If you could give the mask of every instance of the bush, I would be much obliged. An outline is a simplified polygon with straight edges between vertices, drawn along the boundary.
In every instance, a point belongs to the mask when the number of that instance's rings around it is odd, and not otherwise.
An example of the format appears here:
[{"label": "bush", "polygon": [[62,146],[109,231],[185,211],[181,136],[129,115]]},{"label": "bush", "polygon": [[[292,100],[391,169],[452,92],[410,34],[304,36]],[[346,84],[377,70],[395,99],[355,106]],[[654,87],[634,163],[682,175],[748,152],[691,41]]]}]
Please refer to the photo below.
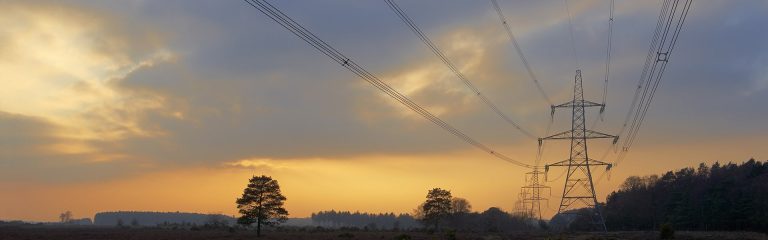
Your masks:
[{"label": "bush", "polygon": [[669,224],[662,224],[660,230],[660,238],[663,239],[673,239],[674,237],[674,231],[671,225]]},{"label": "bush", "polygon": [[350,233],[343,233],[337,236],[340,238],[346,238],[350,239],[354,237],[354,235]]},{"label": "bush", "polygon": [[410,240],[412,239],[410,235],[405,234],[401,234],[397,236],[393,239],[398,240]]},{"label": "bush", "polygon": [[445,239],[448,240],[454,240],[458,239],[456,237],[456,231],[454,230],[450,230],[446,232]]}]

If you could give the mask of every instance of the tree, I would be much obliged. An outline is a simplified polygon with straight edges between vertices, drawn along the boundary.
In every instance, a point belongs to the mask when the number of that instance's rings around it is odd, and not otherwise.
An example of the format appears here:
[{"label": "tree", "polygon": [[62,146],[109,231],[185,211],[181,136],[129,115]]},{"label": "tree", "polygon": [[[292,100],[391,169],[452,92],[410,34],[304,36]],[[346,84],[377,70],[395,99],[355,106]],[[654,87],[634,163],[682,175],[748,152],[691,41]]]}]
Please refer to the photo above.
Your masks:
[{"label": "tree", "polygon": [[454,197],[451,201],[451,210],[448,219],[448,224],[452,229],[457,231],[468,228],[469,221],[471,221],[469,218],[469,214],[471,210],[471,204],[465,198]]},{"label": "tree", "polygon": [[421,207],[422,208],[423,220],[428,224],[434,225],[435,230],[439,230],[440,219],[448,215],[451,211],[452,198],[451,194],[449,190],[445,190],[438,188],[434,188],[428,192],[427,198]]},{"label": "tree", "polygon": [[608,195],[605,210],[607,228],[617,230],[649,230],[662,228],[663,223],[676,230],[696,230],[759,231],[764,232],[768,231],[768,164],[751,159],[739,165],[732,163],[725,164],[715,163],[711,165],[699,164],[698,168],[685,168],[665,173],[660,177],[653,175],[646,177],[629,177],[619,190]]},{"label": "tree", "polygon": [[67,211],[65,212],[60,214],[59,218],[60,218],[61,223],[68,223],[73,220],[72,219],[73,215],[72,215],[71,211]]},{"label": "tree", "polygon": [[262,175],[252,177],[244,191],[242,197],[237,199],[237,207],[242,215],[237,222],[244,225],[250,225],[256,222],[257,228],[257,236],[261,236],[261,225],[270,226],[285,222],[287,220],[288,212],[283,206],[286,197],[281,194],[280,188],[278,182],[270,177]]},{"label": "tree", "polygon": [[463,198],[456,197],[451,199],[451,213],[454,214],[460,214],[469,213],[471,210],[471,204],[467,200]]}]

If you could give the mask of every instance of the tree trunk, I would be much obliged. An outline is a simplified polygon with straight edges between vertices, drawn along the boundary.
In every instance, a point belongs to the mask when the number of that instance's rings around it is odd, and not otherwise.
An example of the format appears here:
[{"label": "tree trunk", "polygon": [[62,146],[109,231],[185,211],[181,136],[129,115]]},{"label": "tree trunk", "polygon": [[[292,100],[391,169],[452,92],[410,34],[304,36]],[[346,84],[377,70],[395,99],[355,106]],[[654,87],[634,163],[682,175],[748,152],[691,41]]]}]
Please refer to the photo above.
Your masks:
[{"label": "tree trunk", "polygon": [[259,217],[257,220],[257,237],[260,237],[261,235],[261,227],[262,219]]}]

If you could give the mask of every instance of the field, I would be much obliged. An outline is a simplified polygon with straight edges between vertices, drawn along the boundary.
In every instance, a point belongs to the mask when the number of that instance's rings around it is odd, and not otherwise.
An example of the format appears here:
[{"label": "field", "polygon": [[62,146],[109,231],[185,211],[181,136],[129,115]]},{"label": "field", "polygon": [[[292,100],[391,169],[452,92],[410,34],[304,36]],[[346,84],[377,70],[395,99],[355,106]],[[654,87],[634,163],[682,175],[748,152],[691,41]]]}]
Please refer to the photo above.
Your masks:
[{"label": "field", "polygon": [[[225,230],[182,230],[147,228],[132,229],[128,228],[69,227],[31,226],[23,227],[0,227],[0,239],[20,239],[83,240],[110,239],[123,240],[148,239],[155,240],[188,239],[192,240],[201,239],[218,239],[222,240],[249,239],[257,239],[255,232],[242,230],[232,232]],[[363,232],[331,231],[272,231],[264,233],[260,239],[271,240],[296,240],[309,239],[330,240],[357,239],[363,240],[394,239],[433,240],[452,239],[446,234],[430,234],[423,232],[396,232],[374,231]],[[482,233],[457,233],[455,239],[489,240],[514,239],[642,239],[658,239],[658,232],[620,232],[598,233],[567,233],[561,234],[538,232],[521,232],[506,234]],[[765,234],[742,232],[677,232],[674,239],[768,239]]]}]

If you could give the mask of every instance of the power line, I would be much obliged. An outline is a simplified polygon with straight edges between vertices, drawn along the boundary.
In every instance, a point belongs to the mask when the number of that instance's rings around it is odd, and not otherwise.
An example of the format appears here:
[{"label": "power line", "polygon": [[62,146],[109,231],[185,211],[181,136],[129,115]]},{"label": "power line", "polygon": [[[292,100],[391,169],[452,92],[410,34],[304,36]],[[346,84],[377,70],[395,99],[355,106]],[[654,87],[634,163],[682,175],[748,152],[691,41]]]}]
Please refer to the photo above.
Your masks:
[{"label": "power line", "polygon": [[496,0],[491,0],[492,4],[494,7],[513,45],[525,68],[529,76],[534,82],[538,90],[542,97],[546,100],[549,105],[553,105],[550,99],[543,89],[543,88],[531,68],[525,56],[522,51],[520,46],[509,25],[505,16]]},{"label": "power line", "polygon": [[277,23],[319,51],[389,96],[436,125],[469,144],[486,152],[500,159],[525,168],[533,168],[534,166],[521,162],[498,152],[483,144],[473,139],[423,108],[366,70],[351,59],[342,54],[337,50],[285,14],[265,0],[243,0],[247,3],[258,10]]},{"label": "power line", "polygon": [[536,137],[527,131],[505,114],[478,89],[447,57],[439,48],[436,44],[432,42],[428,36],[422,31],[406,13],[403,9],[398,6],[393,0],[384,0],[395,13],[417,36],[438,58],[440,58],[445,65],[485,104],[505,121],[512,125],[518,130],[530,138],[536,139]]},{"label": "power line", "polygon": [[610,67],[612,48],[612,37],[614,17],[614,0],[611,0],[609,6],[608,35],[606,55],[605,75],[604,80],[602,98],[602,104],[603,106],[600,110],[600,118],[596,118],[592,123],[591,128],[595,129],[598,123],[602,121],[605,121],[604,117],[604,113],[606,104],[608,89],[608,83],[610,72]]},{"label": "power line", "polygon": [[577,52],[575,45],[575,39],[573,27],[570,10],[569,5],[567,0],[563,0],[564,4],[565,3],[567,15],[568,17],[569,30],[570,34],[571,44],[573,52],[575,64],[576,65],[575,67],[576,69],[580,69],[579,60]]},{"label": "power line", "polygon": [[[651,64],[646,75],[648,77],[638,104],[638,108],[635,111],[633,121],[627,136],[625,137],[621,152],[616,162],[617,165],[626,157],[627,153],[634,143],[638,133],[665,72],[666,67],[672,52],[674,49],[692,3],[692,0],[685,0],[678,15],[679,0],[673,0],[671,8],[667,14],[662,33],[658,39],[660,44],[651,44],[657,46],[654,51],[648,53],[655,56],[655,61]],[[675,18],[674,28],[670,34],[670,29],[672,29]]]},{"label": "power line", "polygon": [[[525,181],[530,183],[522,187],[521,191],[528,191],[530,196],[522,198],[522,204],[530,206],[525,212],[525,216],[533,217],[537,215],[539,220],[542,220],[541,202],[544,201],[548,204],[548,198],[541,196],[542,189],[549,189],[551,194],[551,188],[545,185],[546,183],[546,174],[544,181],[540,181],[539,176],[544,173],[539,170],[541,160],[542,162],[546,142],[540,145],[539,144],[534,166],[536,166],[532,172],[526,173],[532,175]],[[553,105],[530,66],[518,42],[511,29],[505,16],[496,0],[491,0],[491,2],[496,11],[509,38],[517,54],[520,58],[529,76],[534,83],[537,89],[548,105],[552,106]],[[551,118],[546,128],[544,136],[548,136],[553,122],[553,118]]]},{"label": "power line", "polygon": [[[612,45],[612,37],[614,17],[614,0],[610,0],[610,5],[608,31],[608,37],[606,55],[606,60],[605,73],[603,93],[602,100],[602,104],[605,105],[607,96],[608,88],[608,84],[610,72],[611,53]],[[601,108],[601,114],[603,113],[605,108]]]},{"label": "power line", "polygon": [[637,107],[637,102],[640,97],[641,91],[645,83],[647,73],[652,61],[653,51],[658,43],[658,37],[663,26],[663,20],[665,19],[670,0],[665,0],[662,5],[657,22],[657,24],[650,45],[641,75],[638,82],[630,107],[625,117],[624,123],[619,131],[619,135],[622,136],[628,125],[630,118],[632,117],[636,107]]}]

